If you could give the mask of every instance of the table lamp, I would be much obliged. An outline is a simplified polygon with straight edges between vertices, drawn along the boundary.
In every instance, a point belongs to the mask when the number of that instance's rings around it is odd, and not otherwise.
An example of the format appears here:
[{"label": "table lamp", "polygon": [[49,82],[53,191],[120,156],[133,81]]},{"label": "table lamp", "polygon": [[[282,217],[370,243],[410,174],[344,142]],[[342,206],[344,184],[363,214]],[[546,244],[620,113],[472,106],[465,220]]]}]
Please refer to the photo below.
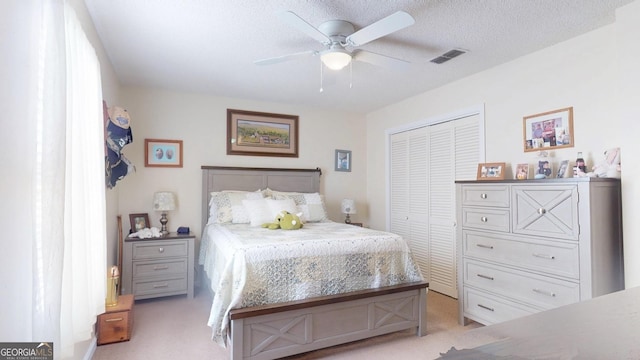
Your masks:
[{"label": "table lamp", "polygon": [[342,213],[346,214],[346,216],[345,223],[350,224],[351,224],[350,214],[356,214],[355,201],[352,199],[343,199],[342,202],[341,207]]},{"label": "table lamp", "polygon": [[167,216],[167,211],[171,211],[176,209],[176,198],[173,192],[156,192],[154,195],[154,202],[153,206],[155,211],[162,211],[160,222],[162,226],[161,231],[162,236],[166,236],[168,233],[166,225],[168,221]]}]

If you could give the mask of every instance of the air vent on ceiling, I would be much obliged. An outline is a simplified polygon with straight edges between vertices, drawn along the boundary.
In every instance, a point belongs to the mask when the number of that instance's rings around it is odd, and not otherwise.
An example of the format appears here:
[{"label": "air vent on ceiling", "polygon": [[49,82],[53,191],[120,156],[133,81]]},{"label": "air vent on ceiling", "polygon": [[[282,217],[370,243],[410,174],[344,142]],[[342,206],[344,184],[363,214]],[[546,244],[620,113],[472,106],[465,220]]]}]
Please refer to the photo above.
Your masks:
[{"label": "air vent on ceiling", "polygon": [[429,61],[437,64],[441,64],[454,58],[462,54],[466,53],[466,50],[455,49],[447,52],[442,55],[431,60]]}]

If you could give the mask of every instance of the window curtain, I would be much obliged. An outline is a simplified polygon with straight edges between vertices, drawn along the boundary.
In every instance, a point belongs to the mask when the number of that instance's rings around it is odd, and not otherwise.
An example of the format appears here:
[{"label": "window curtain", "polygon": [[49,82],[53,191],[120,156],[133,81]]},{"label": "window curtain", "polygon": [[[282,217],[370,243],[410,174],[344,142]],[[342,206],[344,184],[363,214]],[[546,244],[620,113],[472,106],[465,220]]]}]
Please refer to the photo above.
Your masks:
[{"label": "window curtain", "polygon": [[95,51],[86,37],[72,8],[62,0],[10,0],[2,5],[2,25],[3,34],[11,34],[11,40],[2,39],[2,47],[16,45],[18,52],[0,64],[8,76],[9,83],[0,90],[0,95],[9,97],[8,114],[15,114],[6,134],[13,134],[3,158],[10,165],[9,178],[2,190],[12,192],[7,198],[11,214],[2,214],[13,220],[8,232],[12,242],[1,258],[2,280],[12,295],[0,318],[0,337],[5,341],[53,341],[55,359],[74,357],[74,344],[91,338],[97,315],[104,312],[106,285],[106,227],[104,171],[104,139],[100,69]]}]

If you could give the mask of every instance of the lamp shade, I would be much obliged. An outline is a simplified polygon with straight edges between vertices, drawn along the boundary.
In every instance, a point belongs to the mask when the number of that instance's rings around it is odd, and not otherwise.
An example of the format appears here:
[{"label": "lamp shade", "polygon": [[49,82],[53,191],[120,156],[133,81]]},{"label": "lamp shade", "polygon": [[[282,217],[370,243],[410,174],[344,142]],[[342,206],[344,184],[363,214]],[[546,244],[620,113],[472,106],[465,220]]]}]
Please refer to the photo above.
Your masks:
[{"label": "lamp shade", "polygon": [[338,49],[332,49],[325,52],[321,55],[321,60],[329,69],[334,70],[340,70],[346,66],[350,63],[352,58],[350,54],[346,50]]},{"label": "lamp shade", "polygon": [[347,214],[356,214],[355,201],[352,199],[343,199],[341,205],[341,207],[342,213]]},{"label": "lamp shade", "polygon": [[154,202],[153,206],[155,211],[171,211],[176,209],[176,197],[174,193],[170,192],[156,192],[154,195]]}]

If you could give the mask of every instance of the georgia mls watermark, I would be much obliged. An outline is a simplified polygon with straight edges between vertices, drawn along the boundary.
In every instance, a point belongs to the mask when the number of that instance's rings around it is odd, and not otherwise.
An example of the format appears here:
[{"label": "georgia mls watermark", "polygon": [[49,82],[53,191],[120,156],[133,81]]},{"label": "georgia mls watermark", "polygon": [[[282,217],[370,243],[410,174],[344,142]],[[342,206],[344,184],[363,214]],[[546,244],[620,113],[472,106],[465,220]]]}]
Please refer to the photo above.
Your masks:
[{"label": "georgia mls watermark", "polygon": [[0,360],[53,360],[53,343],[49,342],[26,342],[6,343],[0,342]]}]

